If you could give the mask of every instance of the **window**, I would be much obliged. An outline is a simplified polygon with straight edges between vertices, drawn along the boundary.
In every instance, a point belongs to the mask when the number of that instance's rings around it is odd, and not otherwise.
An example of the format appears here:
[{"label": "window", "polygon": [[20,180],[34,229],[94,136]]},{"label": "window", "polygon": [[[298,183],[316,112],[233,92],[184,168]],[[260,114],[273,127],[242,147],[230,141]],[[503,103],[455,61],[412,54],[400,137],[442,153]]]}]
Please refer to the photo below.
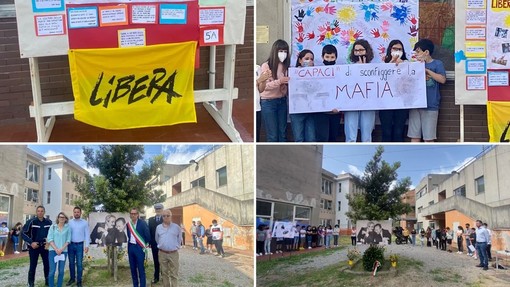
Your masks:
[{"label": "window", "polygon": [[338,201],[338,211],[341,211],[341,201]]},{"label": "window", "polygon": [[27,201],[37,203],[38,201],[38,190],[35,190],[31,188],[25,188],[25,201]]},{"label": "window", "polygon": [[205,189],[205,177],[201,177],[201,178],[195,180],[191,182],[191,188],[193,188],[197,186],[204,187]]},{"label": "window", "polygon": [[330,195],[332,194],[332,182],[323,178],[322,181],[322,193]]},{"label": "window", "polygon": [[484,193],[485,192],[484,177],[485,176],[482,176],[476,179],[475,178],[475,182],[476,194]]},{"label": "window", "polygon": [[321,199],[320,203],[320,207],[321,209],[325,209],[325,200],[323,199]]},{"label": "window", "polygon": [[274,221],[292,221],[293,219],[294,206],[287,204],[279,203],[275,202],[274,205],[274,212],[273,217]]},{"label": "window", "polygon": [[429,204],[429,206],[434,204],[434,201],[430,201]]},{"label": "window", "polygon": [[331,200],[327,200],[326,203],[326,208],[324,209],[331,210],[332,210],[332,202]]},{"label": "window", "polygon": [[418,213],[421,213],[422,211],[422,206],[418,207]]},{"label": "window", "polygon": [[50,168],[52,167],[48,168],[48,180],[52,180],[51,179],[52,168]]},{"label": "window", "polygon": [[302,207],[296,206],[295,211],[295,217],[298,219],[310,219],[311,209],[307,207]]},{"label": "window", "polygon": [[66,199],[65,204],[69,205],[70,203],[70,195],[68,191],[66,194]]},{"label": "window", "polygon": [[38,174],[39,176],[39,165],[36,164],[29,161],[27,161],[26,167],[26,171],[25,178],[30,181],[33,182],[38,183],[39,181]]},{"label": "window", "polygon": [[50,204],[51,202],[51,191],[47,191],[47,204]]},{"label": "window", "polygon": [[461,196],[466,197],[466,192],[465,185],[462,186],[456,189],[454,189],[453,193],[454,195],[458,195]]},{"label": "window", "polygon": [[338,183],[338,193],[341,193],[342,183]]},{"label": "window", "polygon": [[71,171],[69,170],[67,170],[66,175],[67,175],[66,180],[69,181],[70,181],[71,177]]},{"label": "window", "polygon": [[227,184],[227,170],[226,166],[224,166],[216,171],[217,179],[217,187],[220,187]]},{"label": "window", "polygon": [[8,196],[0,195],[0,214],[8,216],[10,207],[10,197]]},{"label": "window", "polygon": [[256,212],[257,216],[271,216],[271,214],[272,204],[269,202],[261,201],[257,201],[256,204]]}]

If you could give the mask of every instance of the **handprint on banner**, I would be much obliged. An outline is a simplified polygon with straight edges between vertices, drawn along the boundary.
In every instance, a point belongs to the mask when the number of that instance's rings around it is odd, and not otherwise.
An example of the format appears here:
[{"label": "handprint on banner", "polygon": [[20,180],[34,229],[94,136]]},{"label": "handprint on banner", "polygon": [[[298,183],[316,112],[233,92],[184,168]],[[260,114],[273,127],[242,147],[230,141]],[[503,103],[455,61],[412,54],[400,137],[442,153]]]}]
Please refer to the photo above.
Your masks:
[{"label": "handprint on banner", "polygon": [[395,20],[400,22],[401,25],[406,24],[408,19],[408,15],[410,11],[410,7],[409,6],[401,5],[400,7],[396,6],[393,7],[393,13],[392,13],[389,15],[395,19]]},{"label": "handprint on banner", "polygon": [[298,33],[302,33],[304,30],[304,26],[303,28],[302,22],[297,22],[295,25],[295,27]]},{"label": "handprint on banner", "polygon": [[374,21],[378,19],[379,19],[377,12],[379,12],[379,8],[374,4],[368,4],[368,5],[363,3],[360,7],[365,13],[364,12],[365,17],[364,18],[366,22]]},{"label": "handprint on banner", "polygon": [[418,20],[414,14],[409,17],[408,18],[409,21],[414,25],[416,25],[418,22]]},{"label": "handprint on banner", "polygon": [[386,2],[381,5],[381,10],[384,11],[391,11],[393,7],[393,3],[391,2]]},{"label": "handprint on banner", "polygon": [[299,42],[297,43],[302,43],[304,40],[304,33],[299,33],[297,38],[294,38]]},{"label": "handprint on banner", "polygon": [[374,38],[378,38],[380,37],[380,33],[378,28],[374,28],[370,31],[371,33]]},{"label": "handprint on banner", "polygon": [[303,9],[299,9],[301,10],[298,10],[298,15],[294,15],[295,18],[300,22],[302,22],[303,18],[304,20],[305,14],[305,13]]},{"label": "handprint on banner", "polygon": [[413,37],[416,37],[418,35],[418,31],[419,29],[415,26],[417,25],[412,25],[410,28],[409,26],[410,32],[408,32],[408,36],[409,35]]},{"label": "handprint on banner", "polygon": [[386,52],[386,47],[384,45],[380,44],[379,43],[379,47],[377,48],[379,52],[380,55],[384,56]]},{"label": "handprint on banner", "polygon": [[328,14],[332,15],[336,13],[336,7],[332,6],[329,6],[329,2],[324,8],[324,12]]},{"label": "handprint on banner", "polygon": [[306,39],[310,40],[315,38],[315,35],[313,30],[311,33],[307,33],[306,38]]},{"label": "handprint on banner", "polygon": [[306,16],[312,16],[314,10],[313,7],[308,7],[306,12]]}]

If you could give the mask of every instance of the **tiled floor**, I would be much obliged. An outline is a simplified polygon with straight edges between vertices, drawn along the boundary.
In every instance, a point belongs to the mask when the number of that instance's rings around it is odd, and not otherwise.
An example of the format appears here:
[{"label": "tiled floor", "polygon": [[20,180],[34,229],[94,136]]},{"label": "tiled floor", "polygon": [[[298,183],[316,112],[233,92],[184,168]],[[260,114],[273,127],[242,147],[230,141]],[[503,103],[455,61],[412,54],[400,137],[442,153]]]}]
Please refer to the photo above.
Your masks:
[{"label": "tiled floor", "polygon": [[[107,130],[91,126],[74,120],[72,116],[58,116],[50,138],[50,142],[230,142],[230,140],[205,109],[202,104],[196,104],[197,116],[197,124],[183,124],[172,126],[123,130]],[[249,98],[247,99],[239,99],[234,101],[233,121],[244,142],[253,142],[253,125],[254,121],[253,104],[253,100]],[[0,142],[36,142],[37,138],[34,119],[27,119],[26,122],[13,124],[0,124]]]}]

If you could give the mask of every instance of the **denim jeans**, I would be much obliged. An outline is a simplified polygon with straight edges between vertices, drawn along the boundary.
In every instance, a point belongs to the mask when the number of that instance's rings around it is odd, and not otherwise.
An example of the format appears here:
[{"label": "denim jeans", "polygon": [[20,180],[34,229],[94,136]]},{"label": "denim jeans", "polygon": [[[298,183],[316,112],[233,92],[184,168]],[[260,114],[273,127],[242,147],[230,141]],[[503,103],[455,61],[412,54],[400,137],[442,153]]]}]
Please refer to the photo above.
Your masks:
[{"label": "denim jeans", "polygon": [[269,254],[271,251],[271,240],[272,240],[270,237],[269,239],[265,239],[264,244],[264,248],[265,254]]},{"label": "denim jeans", "polygon": [[305,247],[309,248],[312,247],[312,236],[310,235],[311,236],[307,236],[307,246]]},{"label": "denim jeans", "polygon": [[265,127],[266,135],[266,142],[286,142],[287,112],[288,108],[287,104],[287,100],[286,96],[281,98],[273,99],[261,99],[261,109],[263,121]]},{"label": "denim jeans", "polygon": [[466,241],[466,246],[468,254],[473,254],[473,253],[469,247],[470,244],[471,246],[470,240],[468,239],[464,240]]},{"label": "denim jeans", "polygon": [[20,236],[12,236],[13,244],[13,248],[14,252],[18,251],[19,237]]},{"label": "denim jeans", "polygon": [[476,245],[476,251],[477,251],[480,262],[480,266],[481,265],[484,267],[488,267],[487,245],[487,243],[485,242],[477,242]]},{"label": "denim jeans", "polygon": [[198,235],[196,241],[197,239],[198,243],[202,254],[203,252],[204,254],[205,250],[203,243],[203,238],[199,236]]},{"label": "denim jeans", "polygon": [[409,110],[405,109],[399,110],[383,110],[379,111],[379,118],[381,123],[382,135],[382,142],[404,142],[404,133],[405,123],[409,115]]},{"label": "denim jeans", "polygon": [[330,247],[331,239],[332,235],[326,235],[325,240],[325,244],[326,248]]},{"label": "denim jeans", "polygon": [[[51,250],[49,252],[49,263],[50,267],[49,272],[49,286],[51,287],[55,286],[54,278],[56,273],[57,263],[55,263],[54,259],[57,254],[55,251]],[[65,260],[63,261],[58,261],[58,273],[57,286],[60,287],[63,285],[64,274],[65,266]],[[67,259],[67,252],[63,252],[64,255]]]},{"label": "denim jeans", "polygon": [[315,142],[316,140],[315,132],[314,115],[307,113],[300,114],[290,114],[291,124],[294,140],[296,142]]},{"label": "denim jeans", "polygon": [[334,113],[314,113],[316,140],[318,142],[336,142],[339,134],[341,115],[340,113],[332,114]]},{"label": "denim jeans", "polygon": [[[83,265],[84,247],[83,243],[71,243],[68,247],[69,264],[70,272],[70,278],[71,280],[75,280],[80,283],[82,282],[83,269]],[[77,272],[77,276],[76,278],[76,274]]]},{"label": "denim jeans", "polygon": [[357,142],[357,132],[359,127],[361,131],[361,142],[372,142],[372,132],[374,128],[375,124],[375,111],[345,111],[344,114],[344,127],[346,142]]}]

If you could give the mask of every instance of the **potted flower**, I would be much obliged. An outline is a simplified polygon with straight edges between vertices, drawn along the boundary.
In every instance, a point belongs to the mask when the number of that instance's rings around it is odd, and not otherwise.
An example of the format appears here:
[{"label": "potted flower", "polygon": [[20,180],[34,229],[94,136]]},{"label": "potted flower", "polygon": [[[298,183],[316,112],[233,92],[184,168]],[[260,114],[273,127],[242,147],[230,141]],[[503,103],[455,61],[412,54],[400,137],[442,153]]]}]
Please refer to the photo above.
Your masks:
[{"label": "potted flower", "polygon": [[348,263],[351,267],[353,265],[354,261],[360,257],[360,255],[359,251],[355,248],[351,249],[349,249],[347,255],[348,259],[349,259]]},{"label": "potted flower", "polygon": [[391,254],[389,258],[391,263],[391,266],[395,268],[397,265],[398,259],[399,259],[397,254]]}]

